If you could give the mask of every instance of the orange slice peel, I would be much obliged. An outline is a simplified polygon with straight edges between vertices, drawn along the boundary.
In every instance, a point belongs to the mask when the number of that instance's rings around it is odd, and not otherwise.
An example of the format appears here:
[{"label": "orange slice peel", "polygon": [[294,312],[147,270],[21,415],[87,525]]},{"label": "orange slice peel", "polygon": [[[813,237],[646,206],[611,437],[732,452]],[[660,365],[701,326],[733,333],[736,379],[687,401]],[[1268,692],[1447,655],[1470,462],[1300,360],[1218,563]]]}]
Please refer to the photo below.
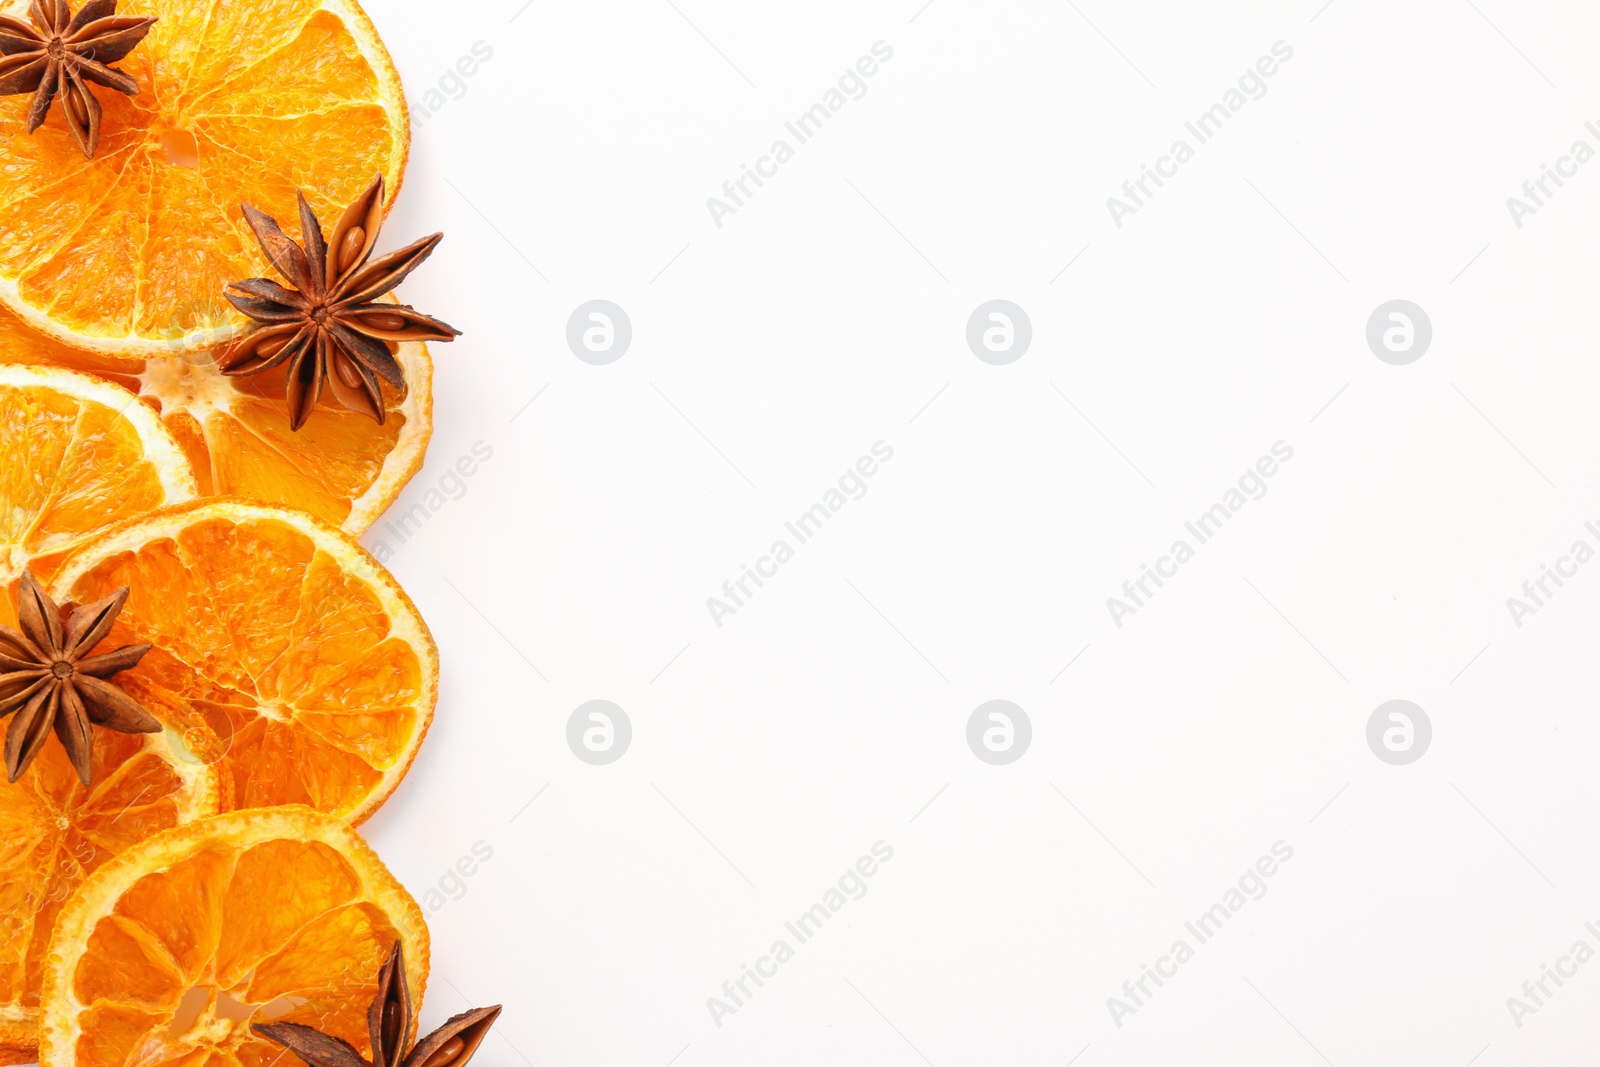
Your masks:
[{"label": "orange slice peel", "polygon": [[15,784],[0,783],[0,968],[0,1057],[16,1056],[8,1062],[31,1062],[36,1058],[41,980],[49,939],[56,916],[85,878],[114,856],[153,834],[218,812],[221,789],[218,768],[196,759],[173,735],[134,735],[95,731],[92,786],[81,785],[63,749],[49,745]]},{"label": "orange slice peel", "polygon": [[404,941],[407,984],[420,1002],[430,962],[428,932],[416,903],[347,822],[293,805],[215,816],[153,836],[102,865],[63,907],[50,943],[41,1006],[40,1067],[123,1067],[128,1064],[235,1064],[256,1067],[282,1062],[283,1049],[250,1030],[253,1022],[306,1024],[350,1043],[361,1055],[370,1055],[367,1009],[375,991],[379,964],[397,939]]},{"label": "orange slice peel", "polygon": [[152,407],[187,459],[199,494],[234,496],[301,508],[357,537],[371,527],[422,467],[432,432],[432,361],[425,343],[402,343],[396,356],[407,382],[406,391],[385,390],[386,418],[383,425],[331,404],[320,405],[297,434],[289,429],[280,372],[250,379],[226,378],[216,367],[210,353],[146,360],[104,356],[71,347],[39,334],[0,306],[0,363],[67,368],[107,380],[137,393],[145,405]]},{"label": "orange slice peel", "polygon": [[108,640],[155,646],[137,666],[118,675],[120,687],[172,730],[195,730],[215,750],[207,753],[230,773],[234,791],[223,807],[248,808],[298,802],[358,823],[378,808],[405,776],[430,725],[438,692],[438,649],[411,601],[385,569],[349,536],[301,511],[214,497],[179,505],[117,526],[62,560],[51,590],[58,599],[90,602],[99,590],[130,586],[132,592]]},{"label": "orange slice peel", "polygon": [[[103,91],[99,146],[94,160],[84,159],[58,107],[32,136],[26,132],[27,97],[0,97],[0,207],[11,224],[0,235],[0,300],[32,327],[72,346],[115,357],[151,358],[213,347],[237,336],[245,322],[222,298],[223,284],[265,274],[263,257],[242,222],[241,201],[281,217],[292,217],[297,186],[321,213],[349,203],[379,173],[397,195],[409,150],[409,117],[398,73],[370,21],[355,0],[277,0],[269,4],[196,3],[191,0],[126,0],[117,15],[158,17],[152,32],[117,67],[139,83],[137,97]],[[6,0],[0,11],[26,18],[27,0]]]},{"label": "orange slice peel", "polygon": [[[196,488],[188,459],[154,413],[123,388],[83,374],[51,366],[0,365],[0,440],[16,443],[0,470],[0,582],[10,585],[31,565],[38,576],[45,578],[63,553],[81,545],[120,520],[194,497]],[[0,596],[0,623],[15,624],[10,599]]]}]

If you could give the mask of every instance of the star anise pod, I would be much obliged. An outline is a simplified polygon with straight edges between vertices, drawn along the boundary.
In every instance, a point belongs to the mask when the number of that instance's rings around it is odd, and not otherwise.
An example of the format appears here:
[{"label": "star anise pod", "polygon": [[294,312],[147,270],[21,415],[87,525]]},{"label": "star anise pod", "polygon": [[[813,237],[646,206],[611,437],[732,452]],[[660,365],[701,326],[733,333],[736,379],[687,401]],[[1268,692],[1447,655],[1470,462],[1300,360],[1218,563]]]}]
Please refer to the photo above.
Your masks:
[{"label": "star anise pod", "polygon": [[127,586],[89,605],[71,605],[63,613],[27,570],[20,580],[17,615],[22,632],[0,625],[0,717],[14,714],[5,736],[4,755],[9,781],[15,783],[45,744],[53,727],[83,785],[91,784],[92,724],[128,734],[160,732],[164,727],[121,690],[103,679],[134,666],[152,647],[148,644],[124,646],[102,655],[88,655],[107,635],[130,593]]},{"label": "star anise pod", "polygon": [[0,96],[33,93],[27,128],[30,135],[44,122],[52,100],[59,95],[69,131],[85,156],[92,159],[100,137],[101,105],[87,85],[92,82],[132,96],[140,91],[135,79],[111,67],[140,43],[157,20],[153,17],[115,16],[117,0],[91,0],[74,16],[66,0],[31,0],[29,14],[32,24],[10,15],[0,15]]},{"label": "star anise pod", "polygon": [[398,939],[378,972],[378,988],[368,1011],[368,1026],[372,1057],[370,1064],[346,1041],[323,1033],[310,1026],[294,1023],[252,1024],[251,1030],[291,1050],[311,1067],[463,1067],[473,1055],[502,1010],[500,1006],[473,1009],[454,1016],[436,1030],[418,1040],[407,1053],[404,1044],[412,1026],[413,1012],[405,975],[402,945]]},{"label": "star anise pod", "polygon": [[242,210],[270,263],[295,289],[261,277],[231,284],[225,295],[235,308],[262,326],[218,355],[219,369],[231,376],[251,376],[286,364],[286,393],[291,429],[299,430],[315,405],[326,382],[340,405],[384,423],[385,411],[380,382],[403,390],[403,373],[394,355],[400,342],[454,340],[459,331],[408,306],[377,302],[429,257],[444,235],[437,233],[368,263],[383,220],[384,183],[381,175],[345,212],[327,239],[302,193],[298,198],[303,248],[286,237],[275,220],[245,204]]}]

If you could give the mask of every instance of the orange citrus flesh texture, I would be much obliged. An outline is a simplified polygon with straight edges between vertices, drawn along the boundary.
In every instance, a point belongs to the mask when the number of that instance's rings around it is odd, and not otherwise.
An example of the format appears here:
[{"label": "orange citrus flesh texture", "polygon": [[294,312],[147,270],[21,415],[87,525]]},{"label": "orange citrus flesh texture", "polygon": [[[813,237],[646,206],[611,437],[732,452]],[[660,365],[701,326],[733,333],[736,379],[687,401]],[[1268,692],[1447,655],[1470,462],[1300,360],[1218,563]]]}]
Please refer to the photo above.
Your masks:
[{"label": "orange citrus flesh texture", "polygon": [[403,940],[412,1003],[421,1003],[429,960],[428,934],[416,904],[348,825],[299,806],[219,815],[149,839],[100,869],[63,910],[52,941],[45,983],[40,1063],[52,1067],[262,1067],[299,1062],[280,1047],[250,1032],[251,1022],[303,1023],[351,1043],[364,1057],[370,1054],[366,1015],[380,963],[397,938]]},{"label": "orange citrus flesh texture", "polygon": [[114,529],[62,562],[54,591],[61,597],[86,603],[126,584],[133,590],[110,637],[120,643],[150,643],[156,647],[134,668],[116,676],[122,688],[170,728],[213,734],[234,787],[223,808],[302,804],[358,822],[377,808],[405,776],[431,720],[437,693],[437,649],[413,605],[387,572],[346,535],[302,513],[224,499],[208,499],[169,509]]},{"label": "orange citrus flesh texture", "polygon": [[[58,102],[35,135],[26,134],[27,95],[0,98],[0,206],[8,223],[0,233],[0,298],[28,323],[66,342],[115,356],[154,356],[198,349],[234,336],[246,321],[221,299],[225,283],[272,273],[242,219],[241,200],[290,225],[296,220],[295,193],[300,188],[327,225],[381,173],[391,199],[398,192],[409,147],[409,122],[397,72],[370,22],[354,0],[125,0],[117,15],[159,17],[149,36],[117,66],[140,84],[138,97],[96,87],[104,111],[97,157],[86,161],[70,138]],[[26,18],[26,0],[0,0],[0,10]]]},{"label": "orange citrus flesh texture", "polygon": [[166,735],[128,735],[100,729],[94,730],[92,786],[82,787],[60,745],[48,744],[15,784],[0,784],[0,1058],[15,1053],[23,1063],[35,1059],[38,1011],[45,953],[57,913],[86,876],[112,857],[156,833],[218,811],[217,770],[167,740]]},{"label": "orange citrus flesh texture", "polygon": [[133,391],[138,391],[138,375],[144,366],[144,361],[104,355],[73,347],[27,326],[5,307],[0,306],[0,362],[33,365],[62,367],[105,378]]},{"label": "orange citrus flesh texture", "polygon": [[[194,482],[187,460],[157,418],[127,391],[84,375],[53,367],[0,366],[0,440],[7,450],[0,458],[0,583],[9,586],[29,566],[42,578],[49,576],[60,556],[119,521],[194,496]],[[13,599],[0,594],[0,624],[15,625]]]},{"label": "orange citrus flesh texture", "polygon": [[298,433],[289,430],[282,369],[252,378],[228,378],[217,372],[209,352],[147,360],[107,356],[69,347],[30,328],[0,307],[0,362],[65,367],[90,373],[133,390],[158,413],[188,459],[201,494],[235,496],[298,507],[357,536],[366,531],[398,495],[421,466],[431,434],[432,362],[424,343],[403,343],[397,356],[408,386],[404,393],[385,388],[386,418],[384,425],[325,401]]},{"label": "orange citrus flesh texture", "polygon": [[161,412],[163,421],[188,456],[202,494],[236,496],[300,508],[355,535],[364,532],[393,501],[422,464],[431,430],[431,362],[423,343],[403,344],[397,357],[409,387],[404,394],[385,388],[386,419],[383,424],[329,402],[327,395],[299,431],[291,431],[284,399],[284,369],[248,378],[228,378],[217,372],[208,352],[188,358],[152,360],[140,376],[140,395]]}]

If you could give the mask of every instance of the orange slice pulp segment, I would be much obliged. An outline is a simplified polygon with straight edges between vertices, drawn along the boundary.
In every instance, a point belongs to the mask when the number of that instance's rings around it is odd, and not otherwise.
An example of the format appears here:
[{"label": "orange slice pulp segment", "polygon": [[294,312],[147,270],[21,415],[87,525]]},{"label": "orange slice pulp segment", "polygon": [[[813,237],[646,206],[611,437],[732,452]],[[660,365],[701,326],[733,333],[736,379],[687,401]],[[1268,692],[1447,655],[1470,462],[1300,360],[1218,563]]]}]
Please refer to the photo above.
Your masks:
[{"label": "orange slice pulp segment", "polygon": [[[96,158],[84,159],[67,131],[58,102],[35,134],[26,133],[27,95],[0,98],[0,208],[9,223],[0,234],[0,299],[33,327],[74,346],[114,356],[152,357],[209,347],[235,334],[245,321],[220,298],[225,283],[270,273],[242,220],[241,200],[279,219],[294,219],[297,188],[326,216],[350,202],[380,173],[392,197],[399,192],[409,146],[409,119],[398,75],[375,29],[355,0],[265,0],[247,4],[177,0],[124,0],[116,14],[159,18],[149,35],[117,67],[140,84],[136,98],[97,88],[104,113]],[[0,9],[26,19],[26,0],[8,0]]]},{"label": "orange slice pulp segment", "polygon": [[45,952],[56,916],[72,892],[101,864],[153,834],[217,812],[219,799],[218,772],[164,735],[131,735],[95,730],[92,786],[81,785],[60,745],[48,744],[15,784],[0,783],[0,1044],[27,1056],[22,1062],[34,1059],[40,989]]},{"label": "orange slice pulp segment", "polygon": [[156,646],[138,666],[117,676],[119,685],[170,728],[214,733],[235,787],[223,805],[244,808],[299,802],[357,822],[374,812],[404,777],[431,722],[438,686],[438,651],[415,607],[389,574],[348,536],[302,512],[220,498],[195,501],[120,525],[63,560],[54,587],[57,596],[84,604],[125,584],[133,590],[109,639]]},{"label": "orange slice pulp segment", "polygon": [[[0,365],[0,533],[0,583],[11,583],[29,566],[43,579],[62,555],[119,521],[194,496],[195,486],[188,460],[155,415],[124,389],[79,373],[48,366]],[[10,598],[0,595],[0,623],[12,625],[15,620]]]},{"label": "orange slice pulp segment", "polygon": [[403,940],[412,1003],[422,999],[429,960],[428,935],[418,906],[347,823],[299,806],[217,815],[156,836],[123,853],[94,872],[61,912],[51,944],[41,1014],[40,1063],[52,1067],[129,1067],[134,1064],[199,1067],[265,1067],[290,1060],[282,1048],[250,1032],[251,1022],[299,1022],[349,1042],[361,1055],[370,1055],[366,1014],[380,963],[397,938]]}]

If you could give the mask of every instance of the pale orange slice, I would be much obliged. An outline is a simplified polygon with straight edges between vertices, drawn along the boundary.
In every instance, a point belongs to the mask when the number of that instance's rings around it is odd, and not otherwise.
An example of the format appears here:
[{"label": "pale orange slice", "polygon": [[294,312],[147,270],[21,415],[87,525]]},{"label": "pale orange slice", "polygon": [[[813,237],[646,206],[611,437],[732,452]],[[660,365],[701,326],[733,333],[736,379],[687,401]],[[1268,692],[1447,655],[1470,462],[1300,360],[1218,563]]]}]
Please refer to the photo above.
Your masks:
[{"label": "pale orange slice", "polygon": [[252,378],[227,378],[216,371],[210,352],[148,360],[109,356],[69,347],[30,328],[0,306],[0,362],[56,366],[87,372],[131,389],[156,410],[190,462],[201,495],[227,495],[298,507],[359,537],[390,506],[423,463],[432,428],[432,361],[424,343],[402,343],[396,356],[408,384],[404,394],[385,389],[386,419],[382,425],[333,404],[321,404],[298,433],[289,430],[281,370]]},{"label": "pale orange slice", "polygon": [[[41,578],[47,576],[61,554],[83,544],[119,521],[195,496],[195,484],[187,458],[153,412],[124,388],[78,373],[47,366],[0,365],[0,582],[9,585],[30,565]],[[0,595],[0,623],[15,624],[11,598]]]},{"label": "pale orange slice", "polygon": [[208,352],[185,358],[149,361],[139,378],[140,397],[153,404],[189,458],[201,493],[234,496],[300,508],[356,536],[366,531],[391,504],[422,465],[432,429],[431,406],[432,365],[425,344],[407,342],[396,355],[408,384],[404,396],[385,389],[386,417],[383,424],[328,402],[321,403],[298,432],[289,429],[282,369],[249,378],[227,378],[216,369]]},{"label": "pale orange slice", "polygon": [[60,599],[86,603],[125,584],[133,590],[108,641],[155,645],[138,666],[117,675],[118,684],[160,720],[192,727],[197,710],[227,749],[220,761],[233,777],[233,794],[223,806],[245,808],[300,802],[355,822],[366,818],[392,793],[413,760],[433,716],[438,684],[438,650],[413,604],[384,568],[347,535],[303,512],[227,499],[209,499],[178,506],[118,526],[66,557],[59,566],[52,590]]},{"label": "pale orange slice", "polygon": [[87,876],[110,859],[156,833],[217,812],[219,800],[218,769],[199,760],[174,735],[127,735],[97,728],[94,733],[93,785],[82,787],[61,747],[50,743],[15,784],[0,783],[0,1059],[10,1056],[9,1062],[29,1062],[36,1058],[41,980],[48,943],[57,913]]},{"label": "pale orange slice", "polygon": [[40,1067],[263,1067],[298,1063],[279,1046],[250,1032],[251,1022],[295,1022],[315,1027],[370,1055],[366,1014],[381,961],[398,938],[402,940],[412,1003],[422,1001],[429,963],[429,937],[417,904],[349,825],[302,806],[218,815],[154,836],[102,865],[69,901],[57,920],[44,979],[40,1049]]},{"label": "pale orange slice", "polygon": [[0,304],[0,362],[62,367],[87,373],[114,381],[137,392],[137,373],[144,367],[144,361],[93,353],[67,345],[25,325],[8,309]]},{"label": "pale orange slice", "polygon": [[[97,158],[84,160],[66,129],[58,103],[36,134],[25,133],[26,95],[0,99],[0,299],[26,322],[65,343],[114,356],[152,357],[212,347],[236,335],[245,322],[221,297],[224,283],[272,274],[242,219],[241,201],[280,219],[294,218],[297,187],[323,217],[334,217],[381,173],[393,198],[399,191],[409,147],[409,119],[398,74],[373,25],[354,0],[263,0],[257,4],[211,0],[124,0],[117,14],[158,17],[151,34],[117,67],[140,83],[137,98],[97,88],[104,112]],[[26,18],[27,0],[0,0],[0,10]]]}]

